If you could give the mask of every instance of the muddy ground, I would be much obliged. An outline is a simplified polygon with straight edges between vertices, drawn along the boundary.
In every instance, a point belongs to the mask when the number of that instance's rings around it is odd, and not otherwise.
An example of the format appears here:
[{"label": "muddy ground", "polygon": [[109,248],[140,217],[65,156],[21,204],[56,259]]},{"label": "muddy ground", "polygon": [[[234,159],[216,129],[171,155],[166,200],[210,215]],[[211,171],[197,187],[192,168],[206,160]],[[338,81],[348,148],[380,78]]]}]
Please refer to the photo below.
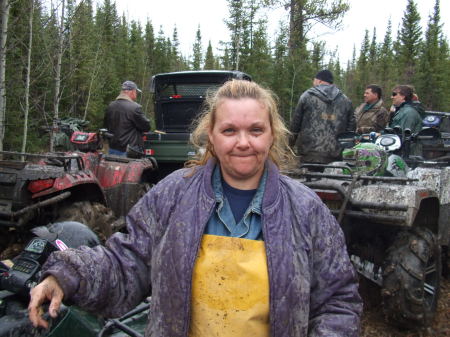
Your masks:
[{"label": "muddy ground", "polygon": [[441,285],[441,293],[437,313],[432,325],[427,329],[420,331],[408,331],[400,330],[385,323],[382,313],[379,296],[376,288],[366,283],[362,282],[360,287],[360,291],[363,297],[365,304],[365,308],[362,320],[361,337],[450,337],[450,278],[444,279],[443,277]]}]

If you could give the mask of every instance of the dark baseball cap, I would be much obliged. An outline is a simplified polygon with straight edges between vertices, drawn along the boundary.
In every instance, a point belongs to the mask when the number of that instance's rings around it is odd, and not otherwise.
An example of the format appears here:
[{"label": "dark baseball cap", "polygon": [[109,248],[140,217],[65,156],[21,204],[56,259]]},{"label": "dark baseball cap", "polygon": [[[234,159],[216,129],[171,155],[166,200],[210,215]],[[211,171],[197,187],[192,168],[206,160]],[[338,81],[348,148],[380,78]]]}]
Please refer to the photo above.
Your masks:
[{"label": "dark baseball cap", "polygon": [[128,81],[123,82],[122,86],[122,90],[135,90],[141,93],[142,91],[137,87],[136,83],[135,83],[132,81],[126,80]]}]

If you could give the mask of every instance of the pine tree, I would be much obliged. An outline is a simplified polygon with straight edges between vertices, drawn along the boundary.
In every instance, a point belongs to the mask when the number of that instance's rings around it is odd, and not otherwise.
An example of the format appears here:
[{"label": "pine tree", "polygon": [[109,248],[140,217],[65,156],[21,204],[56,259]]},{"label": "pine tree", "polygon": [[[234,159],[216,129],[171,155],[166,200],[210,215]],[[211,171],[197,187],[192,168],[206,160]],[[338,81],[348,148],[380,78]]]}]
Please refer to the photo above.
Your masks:
[{"label": "pine tree", "polygon": [[240,70],[240,62],[241,50],[243,41],[244,21],[243,15],[244,11],[244,0],[227,0],[229,9],[229,19],[224,21],[231,33],[230,36],[231,41],[227,47],[228,54],[230,58],[231,68],[235,70]]},{"label": "pine tree", "polygon": [[435,1],[434,12],[429,18],[428,24],[425,35],[425,38],[419,63],[420,70],[419,79],[416,86],[421,100],[429,110],[435,110],[443,108],[444,90],[446,83],[448,72],[445,62],[445,53],[442,55],[442,43],[443,39],[442,26],[440,22],[440,7],[439,0]]},{"label": "pine tree", "polygon": [[208,45],[204,62],[204,70],[212,70],[217,68],[216,63],[212,49],[211,41],[209,41]]},{"label": "pine tree", "polygon": [[421,46],[421,36],[420,15],[418,12],[416,3],[412,0],[408,0],[408,3],[402,19],[402,26],[398,35],[398,43],[396,51],[397,55],[396,60],[398,69],[400,73],[399,74],[400,81],[405,84],[409,84],[413,83],[416,75],[418,58]]},{"label": "pine tree", "polygon": [[288,29],[284,23],[280,21],[278,32],[276,36],[273,55],[273,72],[272,81],[270,82],[270,86],[279,98],[279,110],[285,121],[290,122],[292,107],[295,103],[290,84],[287,80],[289,77],[290,70],[289,65],[288,48],[287,44],[288,38]]},{"label": "pine tree", "polygon": [[385,34],[384,39],[381,45],[380,50],[378,61],[376,65],[375,70],[378,75],[377,77],[377,81],[382,88],[384,92],[389,92],[394,86],[397,80],[397,76],[394,76],[396,68],[394,65],[394,55],[393,50],[392,31],[392,27],[390,19],[388,22],[387,29]]},{"label": "pine tree", "polygon": [[273,72],[271,49],[267,34],[267,24],[266,20],[260,20],[258,25],[253,34],[252,43],[252,47],[245,63],[243,61],[242,70],[250,74],[254,75],[254,80],[261,84],[266,86],[270,83]]},{"label": "pine tree", "polygon": [[191,64],[192,70],[200,70],[202,66],[202,60],[203,56],[202,49],[202,40],[200,28],[199,24],[197,29],[195,41],[193,45],[193,51],[192,62]]}]

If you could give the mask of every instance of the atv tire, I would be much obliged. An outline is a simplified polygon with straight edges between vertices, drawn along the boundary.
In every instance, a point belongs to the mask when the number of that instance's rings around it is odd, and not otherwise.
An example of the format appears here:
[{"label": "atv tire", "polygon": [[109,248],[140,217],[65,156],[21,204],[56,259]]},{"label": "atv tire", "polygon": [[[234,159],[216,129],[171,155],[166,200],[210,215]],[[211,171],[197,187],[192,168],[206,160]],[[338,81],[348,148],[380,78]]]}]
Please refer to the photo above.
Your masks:
[{"label": "atv tire", "polygon": [[71,220],[80,222],[86,225],[94,231],[99,237],[103,243],[113,232],[112,227],[113,222],[116,220],[113,214],[112,210],[97,202],[83,201],[78,201],[64,206],[60,208],[57,220],[58,222]]},{"label": "atv tire", "polygon": [[441,258],[440,249],[435,236],[432,232],[424,228],[415,228],[409,231],[401,232],[388,250],[383,271],[383,281],[382,296],[384,313],[388,321],[394,325],[404,328],[411,329],[425,327],[429,325],[436,311],[439,294],[441,271]]}]

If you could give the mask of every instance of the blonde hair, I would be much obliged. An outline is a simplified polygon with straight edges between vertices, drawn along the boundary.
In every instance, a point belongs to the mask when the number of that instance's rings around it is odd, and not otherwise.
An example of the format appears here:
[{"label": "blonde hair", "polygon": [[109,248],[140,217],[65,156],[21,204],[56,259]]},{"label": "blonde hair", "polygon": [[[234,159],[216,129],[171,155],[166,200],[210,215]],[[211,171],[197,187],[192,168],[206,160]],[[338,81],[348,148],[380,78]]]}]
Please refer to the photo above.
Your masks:
[{"label": "blonde hair", "polygon": [[216,120],[216,114],[218,106],[226,99],[232,99],[251,98],[256,100],[263,105],[268,112],[273,138],[273,143],[269,152],[269,158],[281,169],[288,168],[293,162],[294,155],[288,144],[288,138],[290,133],[286,127],[278,112],[274,94],[270,90],[263,88],[256,83],[245,80],[232,80],[228,81],[215,92],[206,97],[204,111],[194,123],[194,129],[191,139],[192,144],[197,148],[197,157],[187,162],[186,166],[191,167],[205,164],[212,157],[216,158],[212,145],[209,140],[208,134],[214,127]]}]

